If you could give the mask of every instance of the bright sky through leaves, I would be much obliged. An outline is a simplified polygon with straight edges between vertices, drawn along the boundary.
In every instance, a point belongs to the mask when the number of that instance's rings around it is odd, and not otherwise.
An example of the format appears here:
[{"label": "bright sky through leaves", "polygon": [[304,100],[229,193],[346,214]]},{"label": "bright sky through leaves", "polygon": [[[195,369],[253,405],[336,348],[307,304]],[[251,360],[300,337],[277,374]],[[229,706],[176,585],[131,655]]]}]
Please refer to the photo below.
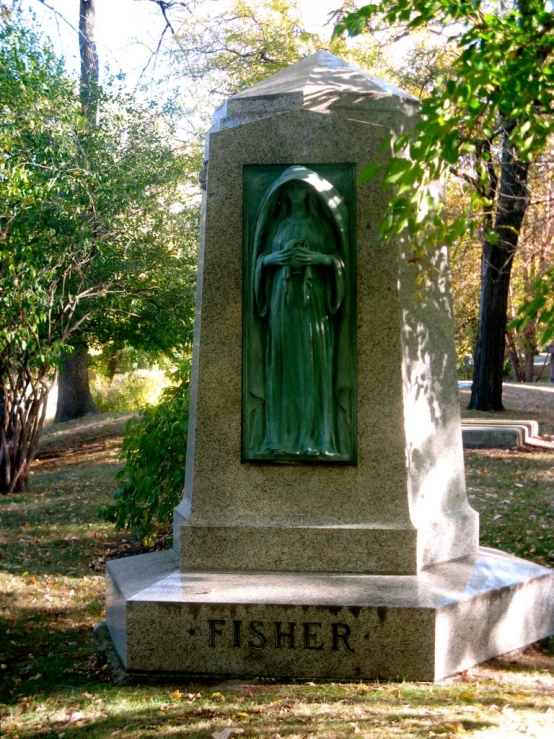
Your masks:
[{"label": "bright sky through leaves", "polygon": [[[140,73],[156,46],[165,24],[159,8],[146,0],[96,0],[96,33],[101,69],[107,65],[112,74],[122,71],[126,74],[129,87],[134,86]],[[79,68],[78,47],[75,31],[71,29],[68,23],[76,29],[79,21],[79,0],[45,0],[46,4],[55,9],[60,15],[43,6],[39,0],[25,0],[23,4],[26,9],[34,12],[43,28],[53,40],[58,51],[64,54],[68,69],[76,74]],[[333,29],[331,24],[327,25],[328,14],[340,5],[339,0],[298,0],[298,6],[307,29],[319,33],[324,40],[329,40]],[[210,3],[223,9],[228,3],[223,0]]]}]

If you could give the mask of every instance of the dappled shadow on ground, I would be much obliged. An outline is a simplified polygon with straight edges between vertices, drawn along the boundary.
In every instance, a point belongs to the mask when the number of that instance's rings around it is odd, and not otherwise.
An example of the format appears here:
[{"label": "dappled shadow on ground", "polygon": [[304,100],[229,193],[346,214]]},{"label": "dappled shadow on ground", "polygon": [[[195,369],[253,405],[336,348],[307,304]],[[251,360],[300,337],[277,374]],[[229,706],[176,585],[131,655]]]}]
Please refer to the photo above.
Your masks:
[{"label": "dappled shadow on ground", "polygon": [[[354,735],[383,738],[395,735],[406,737],[453,736],[487,730],[504,737],[503,728],[511,725],[528,734],[530,712],[537,709],[537,677],[530,678],[531,685],[511,684],[509,672],[499,674],[491,670],[490,675],[477,681],[473,670],[437,685],[410,683],[396,684],[373,682],[353,684],[313,683],[263,684],[245,681],[229,681],[216,685],[180,682],[157,687],[126,689],[88,683],[68,699],[65,692],[73,686],[59,686],[50,693],[53,702],[58,698],[57,711],[52,704],[40,727],[30,732],[18,731],[20,738],[56,736],[63,732],[68,738],[118,736],[134,739],[164,735],[188,738],[207,738],[229,727],[246,736],[317,737],[324,739]],[[32,710],[33,706],[20,699],[13,714]],[[539,727],[548,725],[545,702],[537,719]]]},{"label": "dappled shadow on ground", "polygon": [[[546,709],[554,690],[554,655],[534,649],[494,660],[436,685],[409,683],[315,683],[263,684],[252,682],[192,685],[177,679],[170,685],[119,688],[106,684],[108,672],[94,661],[91,627],[103,618],[103,577],[93,566],[110,553],[134,553],[134,545],[97,520],[98,509],[114,489],[117,441],[94,439],[80,449],[61,449],[58,457],[49,456],[40,461],[31,491],[0,502],[1,519],[6,529],[0,583],[0,663],[7,665],[2,674],[4,707],[0,711],[5,736],[75,739],[116,736],[120,739],[136,739],[164,735],[206,739],[230,726],[244,729],[246,736],[313,737],[327,739],[358,734],[364,737],[418,737],[490,731],[500,738],[509,711],[524,725],[526,715],[547,722]],[[517,474],[504,461],[505,455],[496,462],[513,475]],[[547,459],[542,457],[540,475],[548,473]]]},{"label": "dappled shadow on ground", "polygon": [[[487,679],[494,679],[495,671],[504,671],[508,673],[526,675],[530,672],[540,671],[554,676],[554,654],[550,649],[550,640],[546,639],[538,645],[494,658],[474,669],[477,676]],[[545,690],[554,697],[554,686]]]},{"label": "dappled shadow on ground", "polygon": [[74,738],[96,736],[149,737],[169,734],[173,737],[195,739],[212,737],[230,727],[237,729],[234,733],[252,737],[256,736],[303,737],[342,737],[348,734],[366,736],[385,736],[381,732],[387,728],[396,735],[411,737],[433,736],[433,731],[443,736],[448,736],[449,725],[454,733],[475,731],[496,726],[491,721],[476,721],[468,717],[461,721],[459,713],[454,713],[450,721],[442,716],[433,717],[431,710],[424,715],[396,711],[358,716],[349,724],[343,719],[335,719],[326,715],[319,716],[295,715],[293,709],[287,714],[262,723],[260,729],[253,728],[252,723],[243,717],[233,720],[232,715],[201,709],[194,714],[177,709],[166,709],[164,713],[144,709],[125,713],[121,718],[88,719],[79,717],[72,719],[71,714],[51,720],[49,728],[42,733],[34,733],[34,737],[57,736],[48,732],[69,730],[68,737]]},{"label": "dappled shadow on ground", "polygon": [[32,695],[40,691],[47,694],[55,693],[69,683],[81,685],[90,680],[90,665],[93,652],[92,627],[102,609],[101,597],[97,596],[81,607],[59,603],[52,605],[22,607],[18,606],[11,607],[8,614],[0,617],[0,650],[5,667],[3,671],[3,686],[0,690],[0,700],[9,705],[16,703],[25,695]]},{"label": "dappled shadow on ground", "polygon": [[[102,459],[104,464],[116,464],[121,444],[121,435],[99,439],[64,439],[62,444],[52,445],[39,451],[33,467],[34,474],[56,470],[61,464],[65,467],[69,465],[81,465],[89,463],[98,464]],[[107,456],[110,462],[105,462]]]},{"label": "dappled shadow on ground", "polygon": [[137,416],[136,412],[120,412],[116,413],[90,414],[81,419],[49,426],[44,429],[39,442],[38,459],[55,456],[69,450],[76,450],[88,445],[94,445],[103,440],[110,439],[119,439],[123,436],[126,424],[132,417]]}]

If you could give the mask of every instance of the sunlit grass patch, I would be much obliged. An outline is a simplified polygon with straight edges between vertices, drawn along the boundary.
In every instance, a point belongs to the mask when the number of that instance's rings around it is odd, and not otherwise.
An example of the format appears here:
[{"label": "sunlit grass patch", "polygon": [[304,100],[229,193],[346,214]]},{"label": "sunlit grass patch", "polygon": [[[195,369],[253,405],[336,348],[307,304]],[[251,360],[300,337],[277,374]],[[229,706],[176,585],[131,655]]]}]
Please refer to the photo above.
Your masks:
[{"label": "sunlit grass patch", "polygon": [[[487,663],[438,684],[365,682],[345,683],[294,681],[284,684],[256,680],[194,683],[176,679],[170,685],[114,687],[93,655],[92,626],[104,618],[104,561],[110,550],[124,550],[129,534],[116,534],[110,526],[98,521],[97,513],[114,491],[113,473],[118,469],[115,439],[92,440],[80,450],[66,447],[61,457],[49,456],[38,463],[29,493],[0,499],[0,731],[9,738],[136,739],[165,736],[208,739],[232,728],[234,736],[291,739],[354,737],[419,739],[468,736],[478,739],[507,739],[524,736],[546,739],[554,732],[554,657],[546,651],[533,649]],[[502,548],[541,563],[552,563],[554,519],[554,456],[551,452],[473,451],[465,454],[470,501],[481,514],[481,538],[484,545]]]},{"label": "sunlit grass patch", "polygon": [[522,450],[466,450],[466,478],[470,503],[481,513],[481,545],[502,549],[544,565],[554,566],[554,453]]}]

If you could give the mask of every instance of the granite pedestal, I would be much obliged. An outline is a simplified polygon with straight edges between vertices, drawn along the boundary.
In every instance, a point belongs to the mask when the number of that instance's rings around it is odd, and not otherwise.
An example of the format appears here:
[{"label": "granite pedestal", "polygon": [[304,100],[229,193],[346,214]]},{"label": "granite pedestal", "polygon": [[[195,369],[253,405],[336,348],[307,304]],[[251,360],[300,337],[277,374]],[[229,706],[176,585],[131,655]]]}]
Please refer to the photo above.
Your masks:
[{"label": "granite pedestal", "polygon": [[[375,237],[388,200],[379,179],[357,186],[357,177],[370,160],[384,166],[391,155],[390,139],[410,130],[418,120],[418,100],[323,51],[230,98],[217,114],[207,142],[185,491],[174,517],[174,550],[108,563],[107,625],[125,669],[133,673],[280,677],[437,679],[553,633],[554,572],[500,553],[478,548],[478,515],[468,504],[465,487],[447,253],[440,249],[416,260],[409,240],[384,244]],[[333,387],[336,416],[347,409],[349,449],[338,464],[330,455],[271,458],[272,450],[253,460],[245,441],[251,403],[263,401],[249,385],[249,374],[259,371],[250,358],[254,316],[252,258],[264,211],[278,185],[295,177],[316,191],[320,218],[333,211],[344,243],[325,262],[345,271],[343,302],[334,320],[337,337],[348,322],[348,383]],[[282,279],[292,281],[301,268],[297,263]],[[339,366],[345,355],[338,351],[333,361]],[[304,282],[307,297],[314,272]]]},{"label": "granite pedestal", "polygon": [[474,556],[428,568],[416,576],[389,576],[299,573],[222,572],[183,572],[174,551],[123,559],[108,563],[108,623],[114,644],[129,673],[171,673],[207,677],[254,677],[354,679],[361,678],[437,680],[497,655],[538,640],[554,632],[554,579],[552,571],[496,550],[482,548]]}]

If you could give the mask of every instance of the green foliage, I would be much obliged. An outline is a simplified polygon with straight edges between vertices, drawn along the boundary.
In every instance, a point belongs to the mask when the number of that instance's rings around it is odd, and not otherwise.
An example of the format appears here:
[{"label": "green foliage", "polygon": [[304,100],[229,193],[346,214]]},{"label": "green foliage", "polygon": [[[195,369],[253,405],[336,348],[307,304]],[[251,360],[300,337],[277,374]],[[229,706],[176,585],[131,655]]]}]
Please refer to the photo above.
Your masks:
[{"label": "green foliage", "polygon": [[76,82],[68,78],[50,46],[39,34],[6,15],[0,17],[0,324],[0,396],[4,413],[0,415],[0,493],[24,488],[42,424],[45,397],[63,346],[70,345],[75,334],[100,344],[108,339],[150,350],[183,353],[191,344],[198,227],[198,205],[190,190],[200,158],[198,146],[176,147],[171,143],[177,119],[155,105],[139,104],[132,96],[100,91],[98,125],[91,127],[82,113]]},{"label": "green foliage", "polygon": [[[72,84],[63,74],[61,63],[54,57],[51,48],[30,31],[8,25],[0,26],[0,96],[2,111],[0,124],[0,311],[0,372],[6,372],[10,362],[16,362],[26,353],[32,370],[50,362],[58,352],[60,335],[41,341],[66,307],[66,295],[74,290],[75,284],[68,285],[65,294],[56,289],[60,277],[71,277],[76,265],[87,257],[87,245],[79,205],[82,200],[81,188],[84,174],[74,156],[75,143],[82,130],[78,104]],[[64,236],[71,229],[74,237],[71,251],[62,247]]]},{"label": "green foliage", "polygon": [[114,502],[103,510],[101,518],[115,524],[118,529],[130,528],[148,545],[152,545],[159,529],[171,524],[173,509],[179,503],[183,487],[188,425],[189,385],[189,365],[184,365],[171,377],[176,384],[166,388],[162,393],[160,403],[146,408],[137,420],[132,419],[128,422],[122,448],[121,459],[126,464],[117,477],[120,487],[114,496]]},{"label": "green foliage", "polygon": [[[427,25],[442,30],[446,44],[454,45],[456,51],[447,78],[437,79],[429,97],[423,100],[421,110],[422,119],[414,133],[401,135],[392,144],[394,155],[386,168],[385,183],[395,186],[386,219],[381,224],[380,237],[387,238],[404,231],[414,242],[416,255],[422,255],[424,244],[454,244],[462,233],[472,231],[491,207],[491,164],[498,141],[505,135],[507,147],[514,149],[520,162],[531,162],[544,147],[554,128],[551,105],[554,94],[554,69],[551,58],[554,47],[554,15],[546,11],[542,0],[520,0],[519,10],[498,11],[480,0],[470,3],[458,0],[385,0],[379,4],[365,6],[356,12],[345,15],[336,26],[335,35],[371,32],[400,25],[409,33]],[[474,189],[468,211],[449,223],[442,218],[442,204],[432,185],[453,169]],[[502,234],[486,232],[490,243],[502,238]]]},{"label": "green foliage", "polygon": [[101,412],[129,411],[142,409],[146,406],[157,402],[166,384],[164,373],[160,370],[143,370],[116,374],[111,380],[101,375],[95,375],[92,379],[90,385],[92,397]]},{"label": "green foliage", "polygon": [[538,330],[538,340],[540,344],[545,345],[552,341],[554,334],[554,268],[549,268],[541,278],[535,282],[533,296],[520,307],[518,315],[510,324],[510,329],[522,330],[531,322],[536,321]]},{"label": "green foliage", "polygon": [[[554,14],[545,8],[544,0],[515,0],[514,4],[492,3],[486,0],[383,0],[340,18],[335,34],[388,31],[406,34],[433,31],[449,50],[450,64],[443,75],[422,85],[426,95],[420,106],[421,117],[414,130],[404,132],[390,142],[392,153],[383,177],[391,192],[386,214],[379,227],[379,239],[386,240],[399,236],[413,247],[412,260],[431,270],[427,255],[438,246],[459,246],[463,241],[478,239],[482,248],[482,273],[473,380],[470,408],[482,410],[503,410],[502,397],[503,360],[512,269],[529,203],[529,173],[554,131],[552,104],[554,97]],[[453,174],[463,185],[467,206],[454,218],[449,218],[437,184]],[[514,341],[508,336],[511,358],[514,354]],[[532,342],[526,337],[525,345],[532,350]]]},{"label": "green foliage", "polygon": [[372,43],[351,48],[340,38],[333,39],[330,44],[303,27],[296,0],[234,0],[221,8],[218,3],[208,3],[198,7],[194,13],[180,10],[178,4],[171,10],[178,15],[173,21],[176,31],[176,41],[170,53],[172,70],[176,76],[184,76],[195,83],[187,85],[187,104],[196,122],[201,115],[206,127],[216,105],[228,97],[261,81],[322,48],[328,48],[332,53],[365,66],[376,66],[378,46]]}]

